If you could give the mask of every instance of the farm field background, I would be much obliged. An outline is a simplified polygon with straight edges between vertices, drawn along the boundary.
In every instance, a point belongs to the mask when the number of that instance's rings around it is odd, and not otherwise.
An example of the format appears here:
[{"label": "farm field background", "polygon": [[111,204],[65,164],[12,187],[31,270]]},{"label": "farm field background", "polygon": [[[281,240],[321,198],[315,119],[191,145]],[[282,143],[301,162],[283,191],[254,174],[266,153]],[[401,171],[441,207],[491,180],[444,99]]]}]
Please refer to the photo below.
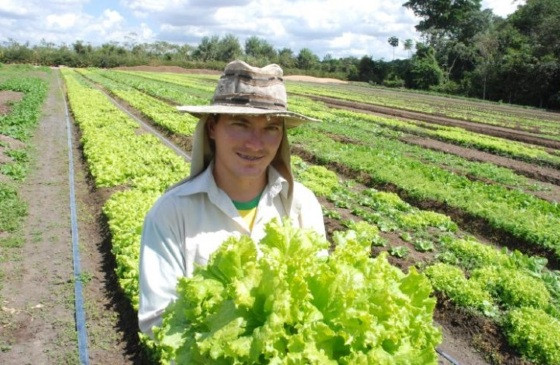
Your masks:
[{"label": "farm field background", "polygon": [[[295,176],[321,198],[329,237],[337,230],[355,229],[360,237],[371,242],[372,256],[387,250],[391,263],[406,272],[413,264],[431,280],[438,303],[434,317],[444,336],[439,349],[462,364],[527,362],[560,363],[560,114],[508,105],[372,87],[362,84],[331,84],[288,81],[289,109],[322,119],[322,123],[290,130]],[[0,70],[0,93],[4,99],[0,123],[0,215],[1,348],[0,359],[7,364],[21,357],[26,346],[51,330],[28,361],[77,362],[72,296],[71,253],[62,254],[68,241],[68,177],[64,101],[68,99],[74,145],[80,240],[90,357],[92,363],[149,363],[150,354],[139,337],[135,314],[138,299],[137,266],[141,226],[144,214],[165,189],[188,174],[191,138],[196,119],[176,111],[175,105],[209,103],[218,77],[214,74],[154,72],[137,70],[61,69],[3,66]],[[36,330],[20,331],[32,318]],[[36,286],[42,286],[44,294],[29,296]],[[153,135],[148,127],[157,130],[167,143]],[[52,310],[66,319],[53,322]],[[167,145],[172,142],[186,157]]]}]

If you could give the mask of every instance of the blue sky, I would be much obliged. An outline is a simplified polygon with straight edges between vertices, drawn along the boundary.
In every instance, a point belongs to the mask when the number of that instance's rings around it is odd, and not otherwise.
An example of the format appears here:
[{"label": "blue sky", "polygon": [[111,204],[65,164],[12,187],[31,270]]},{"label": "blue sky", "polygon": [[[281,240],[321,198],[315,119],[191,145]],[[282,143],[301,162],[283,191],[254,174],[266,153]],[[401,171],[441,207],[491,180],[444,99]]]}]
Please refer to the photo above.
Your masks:
[{"label": "blue sky", "polygon": [[[321,58],[328,54],[335,57],[371,55],[374,59],[393,59],[393,50],[386,40],[392,36],[397,36],[402,42],[406,39],[421,40],[414,27],[420,21],[407,9],[401,6],[406,0],[228,0],[57,0],[0,0],[0,42],[6,42],[10,39],[23,43],[37,44],[43,40],[58,45],[65,43],[69,45],[78,40],[95,45],[110,42],[128,44],[161,41],[197,46],[203,36],[234,34],[242,45],[248,37],[255,36],[265,39],[279,49],[287,47],[296,53],[303,48],[309,48]],[[482,0],[483,8],[491,8],[495,14],[506,17],[524,0]],[[395,51],[395,58],[407,58],[409,53],[400,46]]]}]

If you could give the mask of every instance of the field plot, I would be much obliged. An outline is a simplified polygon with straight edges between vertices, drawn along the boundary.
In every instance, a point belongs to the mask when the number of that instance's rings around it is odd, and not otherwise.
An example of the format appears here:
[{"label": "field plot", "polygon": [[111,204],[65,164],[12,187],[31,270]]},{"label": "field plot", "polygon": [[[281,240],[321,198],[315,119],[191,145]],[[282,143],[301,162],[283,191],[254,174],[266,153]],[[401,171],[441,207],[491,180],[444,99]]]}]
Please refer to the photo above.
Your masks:
[{"label": "field plot", "polygon": [[378,106],[384,106],[404,110],[425,113],[429,115],[449,117],[458,120],[468,121],[485,125],[498,126],[526,132],[535,136],[553,140],[560,140],[560,128],[557,122],[560,121],[558,114],[531,108],[523,108],[501,104],[501,103],[473,101],[463,99],[403,91],[354,85],[350,86],[332,85],[324,86],[295,84],[291,86],[292,91],[303,95],[332,97],[336,99],[358,102]]},{"label": "field plot", "polygon": [[[462,364],[521,363],[553,364],[560,361],[560,150],[554,147],[560,140],[560,118],[558,114],[503,105],[353,85],[322,85],[289,81],[289,109],[321,119],[321,123],[290,130],[295,178],[314,191],[322,203],[329,239],[338,231],[355,230],[360,240],[370,245],[372,257],[386,251],[392,264],[407,273],[413,266],[430,280],[437,302],[434,317],[443,334],[440,362],[445,363],[445,354]],[[174,105],[209,103],[218,76],[212,75],[102,70],[62,70],[70,110],[78,132],[88,188],[85,194],[98,203],[93,208],[106,227],[102,240],[110,249],[111,264],[104,264],[104,270],[114,270],[119,288],[106,295],[123,296],[128,304],[114,309],[114,316],[133,320],[138,298],[137,266],[142,217],[162,191],[188,174],[189,164],[137,123],[147,123],[188,153],[195,119],[175,111]],[[147,339],[138,340],[135,322],[104,330],[119,332],[120,345],[105,349],[92,339],[92,362],[150,362]],[[369,106],[419,111],[428,118],[401,118],[368,110]],[[435,122],[429,116],[445,117],[451,123]],[[4,340],[3,346],[14,346],[16,339]],[[461,128],[465,122],[482,128]],[[91,324],[93,330],[102,332],[104,328]],[[83,241],[84,246],[97,244]],[[494,128],[491,134],[485,127]]]}]

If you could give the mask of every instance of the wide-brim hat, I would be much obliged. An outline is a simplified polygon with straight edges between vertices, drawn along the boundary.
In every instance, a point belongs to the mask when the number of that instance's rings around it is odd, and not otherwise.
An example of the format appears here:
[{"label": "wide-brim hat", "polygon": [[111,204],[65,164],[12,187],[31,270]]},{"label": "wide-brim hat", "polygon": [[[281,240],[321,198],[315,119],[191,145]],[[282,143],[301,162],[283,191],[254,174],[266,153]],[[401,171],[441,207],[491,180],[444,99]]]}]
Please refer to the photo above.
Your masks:
[{"label": "wide-brim hat", "polygon": [[199,118],[203,118],[212,114],[248,115],[257,116],[265,115],[283,117],[287,128],[294,127],[307,122],[319,122],[319,120],[293,112],[287,111],[287,96],[283,78],[283,72],[280,66],[273,63],[262,68],[253,67],[242,61],[237,60],[231,62],[225,67],[224,72],[220,78],[213,97],[211,105],[201,106],[178,106],[177,110],[187,112]]}]

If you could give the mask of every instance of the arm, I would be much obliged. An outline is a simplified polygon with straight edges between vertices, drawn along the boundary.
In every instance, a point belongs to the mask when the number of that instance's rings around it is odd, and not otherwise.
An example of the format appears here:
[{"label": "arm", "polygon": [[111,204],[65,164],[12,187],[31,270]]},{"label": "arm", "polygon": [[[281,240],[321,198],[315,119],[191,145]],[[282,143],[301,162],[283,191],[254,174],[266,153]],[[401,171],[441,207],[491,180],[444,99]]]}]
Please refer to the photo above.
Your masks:
[{"label": "arm", "polygon": [[181,248],[183,243],[174,217],[168,217],[161,207],[155,206],[148,214],[145,219],[142,234],[139,271],[140,298],[138,315],[140,331],[152,336],[152,326],[160,326],[162,313],[170,302],[177,298],[176,287],[178,278],[184,275],[184,256]]}]

